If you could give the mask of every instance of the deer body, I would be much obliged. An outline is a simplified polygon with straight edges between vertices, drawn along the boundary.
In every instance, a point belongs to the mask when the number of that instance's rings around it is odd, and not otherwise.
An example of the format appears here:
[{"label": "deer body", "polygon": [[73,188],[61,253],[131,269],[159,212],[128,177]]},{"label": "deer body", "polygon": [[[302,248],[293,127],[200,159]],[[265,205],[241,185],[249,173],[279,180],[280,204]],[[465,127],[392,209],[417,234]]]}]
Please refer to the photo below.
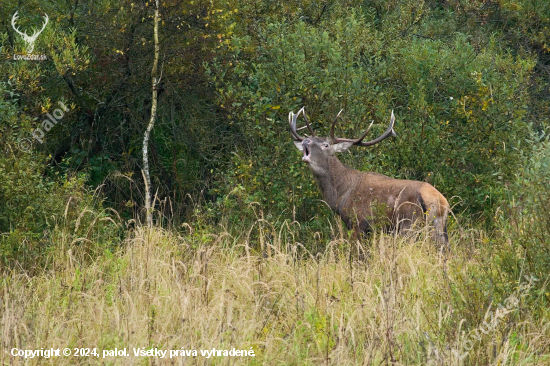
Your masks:
[{"label": "deer body", "polygon": [[[334,138],[334,120],[330,138],[313,137],[303,138],[296,133],[296,119],[302,110],[296,116],[291,111],[290,123],[295,145],[304,155],[302,160],[308,163],[325,201],[343,220],[349,228],[354,227],[367,232],[374,227],[397,231],[402,233],[408,231],[414,222],[420,219],[433,226],[435,239],[440,244],[447,244],[446,220],[450,208],[444,196],[431,185],[425,182],[396,179],[372,172],[363,172],[347,167],[334,155],[345,150],[354,145],[370,146],[394,134],[393,129],[394,119],[393,114],[389,129],[377,139],[364,143],[360,142],[366,135],[357,140],[339,139]],[[312,131],[306,118],[307,127]]]}]

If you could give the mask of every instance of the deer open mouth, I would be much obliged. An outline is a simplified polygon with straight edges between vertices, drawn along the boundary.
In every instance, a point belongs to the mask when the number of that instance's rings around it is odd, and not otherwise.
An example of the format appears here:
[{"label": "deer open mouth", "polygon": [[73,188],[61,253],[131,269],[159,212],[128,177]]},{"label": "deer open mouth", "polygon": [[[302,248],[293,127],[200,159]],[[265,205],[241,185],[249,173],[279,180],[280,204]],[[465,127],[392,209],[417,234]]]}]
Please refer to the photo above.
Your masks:
[{"label": "deer open mouth", "polygon": [[311,152],[309,148],[309,142],[308,140],[304,140],[302,144],[303,148],[303,156],[302,161],[309,163],[310,161],[310,156]]}]

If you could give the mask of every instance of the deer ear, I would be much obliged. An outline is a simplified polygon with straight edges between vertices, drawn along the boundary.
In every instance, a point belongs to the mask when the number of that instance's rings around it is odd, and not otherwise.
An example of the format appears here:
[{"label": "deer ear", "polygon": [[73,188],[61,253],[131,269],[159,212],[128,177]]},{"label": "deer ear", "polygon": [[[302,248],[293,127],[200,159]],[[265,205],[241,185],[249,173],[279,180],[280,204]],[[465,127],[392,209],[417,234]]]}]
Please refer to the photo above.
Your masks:
[{"label": "deer ear", "polygon": [[299,151],[300,149],[301,153],[303,150],[303,146],[301,141],[299,141],[293,140],[294,144]]},{"label": "deer ear", "polygon": [[350,148],[354,143],[355,142],[342,142],[334,144],[333,145],[334,152],[341,153],[339,152],[344,152]]}]

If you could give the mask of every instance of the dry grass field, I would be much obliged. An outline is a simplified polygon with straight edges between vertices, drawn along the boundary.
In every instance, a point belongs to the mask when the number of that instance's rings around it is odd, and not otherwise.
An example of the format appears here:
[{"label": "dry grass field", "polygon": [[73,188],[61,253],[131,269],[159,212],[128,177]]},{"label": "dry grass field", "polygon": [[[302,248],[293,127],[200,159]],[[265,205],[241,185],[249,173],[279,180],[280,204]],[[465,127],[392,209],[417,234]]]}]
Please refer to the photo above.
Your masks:
[{"label": "dry grass field", "polygon": [[[294,238],[293,225],[284,224],[274,228],[260,221],[262,235],[250,236],[253,227],[236,237],[221,229],[217,235],[200,233],[188,227],[185,235],[159,229],[137,229],[113,252],[107,251],[93,259],[86,249],[92,242],[70,243],[62,236],[58,237],[60,251],[49,259],[48,269],[41,274],[30,276],[24,271],[11,270],[2,276],[0,328],[2,333],[0,359],[2,365],[82,364],[100,365],[479,365],[550,365],[550,323],[537,320],[524,302],[533,290],[518,278],[517,302],[504,304],[508,295],[488,294],[483,279],[492,276],[482,264],[489,254],[483,232],[451,230],[452,252],[441,254],[423,234],[408,238],[380,235],[353,242],[338,227],[322,252],[313,254]],[[21,350],[58,349],[95,348],[97,355],[22,358],[11,355],[13,347]],[[200,350],[253,350],[254,356],[202,356]],[[134,348],[167,350],[166,356],[134,356]],[[128,356],[103,356],[103,350],[126,349]],[[169,350],[188,351],[170,357]]]}]

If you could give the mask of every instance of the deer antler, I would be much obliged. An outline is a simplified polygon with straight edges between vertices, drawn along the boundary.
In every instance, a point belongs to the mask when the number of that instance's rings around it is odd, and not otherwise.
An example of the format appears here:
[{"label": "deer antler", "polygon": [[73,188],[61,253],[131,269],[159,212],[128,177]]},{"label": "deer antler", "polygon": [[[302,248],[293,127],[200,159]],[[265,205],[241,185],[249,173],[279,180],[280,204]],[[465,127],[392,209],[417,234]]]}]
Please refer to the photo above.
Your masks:
[{"label": "deer antler", "polygon": [[[297,112],[299,113],[295,114],[291,111],[289,114],[289,119],[290,129],[293,136],[295,140],[300,141],[304,140],[304,137],[300,136],[297,132],[296,124],[298,116],[302,113],[303,113],[307,128],[308,128],[312,136],[315,136],[315,134],[305,114],[305,107],[303,107]],[[305,125],[304,127],[301,128],[305,128]]]},{"label": "deer antler", "polygon": [[341,112],[337,116],[334,121],[331,130],[331,136],[333,143],[346,142],[353,142],[357,146],[361,146],[366,147],[374,145],[391,136],[395,137],[397,135],[393,129],[395,122],[395,117],[392,109],[390,123],[388,129],[384,133],[378,137],[370,141],[366,142],[361,142],[367,135],[373,125],[374,121],[372,121],[368,128],[362,136],[356,140],[352,139],[338,138],[334,138],[334,127],[335,123]]},{"label": "deer antler", "polygon": [[334,131],[335,125],[340,115],[343,111],[343,109],[340,110],[340,111],[334,119],[331,127],[330,136],[331,140],[333,141],[335,140]]}]

